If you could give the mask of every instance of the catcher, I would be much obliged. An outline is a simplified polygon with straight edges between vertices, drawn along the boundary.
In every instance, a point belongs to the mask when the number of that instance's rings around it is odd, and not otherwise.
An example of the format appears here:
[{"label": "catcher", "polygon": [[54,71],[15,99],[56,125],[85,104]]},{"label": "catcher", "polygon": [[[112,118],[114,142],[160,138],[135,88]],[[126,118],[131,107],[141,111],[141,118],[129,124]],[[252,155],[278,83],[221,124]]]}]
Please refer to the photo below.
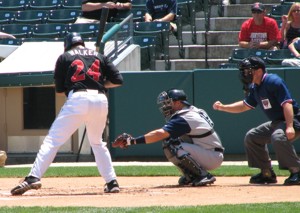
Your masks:
[{"label": "catcher", "polygon": [[160,110],[166,119],[166,123],[162,128],[154,130],[144,135],[135,138],[128,134],[124,133],[116,138],[112,145],[114,147],[126,148],[131,145],[142,144],[149,144],[163,140],[163,150],[166,157],[171,162],[181,171],[182,175],[178,182],[180,186],[188,185],[197,186],[204,186],[208,184],[213,184],[217,179],[207,171],[219,168],[223,161],[223,155],[224,149],[218,136],[214,129],[214,125],[212,121],[205,111],[192,106],[187,100],[187,96],[183,90],[175,89],[170,90],[161,92],[157,98],[157,102]]}]

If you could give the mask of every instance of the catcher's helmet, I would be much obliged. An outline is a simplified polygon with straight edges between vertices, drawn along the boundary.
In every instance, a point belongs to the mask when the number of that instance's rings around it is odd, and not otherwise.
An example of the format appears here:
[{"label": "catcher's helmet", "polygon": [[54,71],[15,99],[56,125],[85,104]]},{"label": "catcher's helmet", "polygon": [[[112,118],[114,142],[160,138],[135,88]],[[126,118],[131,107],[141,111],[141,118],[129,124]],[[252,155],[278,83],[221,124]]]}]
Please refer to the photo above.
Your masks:
[{"label": "catcher's helmet", "polygon": [[242,82],[248,84],[252,83],[253,77],[253,70],[256,70],[260,68],[262,69],[265,74],[266,71],[265,64],[263,60],[261,58],[253,56],[250,56],[250,57],[243,59],[239,64],[239,77]]},{"label": "catcher's helmet", "polygon": [[64,47],[65,51],[71,50],[72,46],[80,44],[81,45],[85,46],[84,41],[79,33],[73,32],[68,34],[67,34],[64,40]]},{"label": "catcher's helmet", "polygon": [[166,119],[168,119],[172,116],[171,115],[175,113],[175,111],[173,108],[173,101],[180,101],[186,105],[190,106],[191,104],[187,101],[187,97],[184,91],[182,90],[176,89],[172,89],[170,90],[161,92],[158,96],[157,99],[157,104],[159,105],[159,109]]}]

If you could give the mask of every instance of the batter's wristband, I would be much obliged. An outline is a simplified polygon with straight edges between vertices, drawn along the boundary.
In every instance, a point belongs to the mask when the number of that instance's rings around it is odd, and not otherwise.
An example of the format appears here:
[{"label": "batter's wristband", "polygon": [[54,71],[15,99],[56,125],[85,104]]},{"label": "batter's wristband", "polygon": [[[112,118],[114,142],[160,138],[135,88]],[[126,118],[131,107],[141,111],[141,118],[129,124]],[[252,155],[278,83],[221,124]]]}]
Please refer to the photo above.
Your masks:
[{"label": "batter's wristband", "polygon": [[144,134],[143,136],[139,136],[135,138],[131,141],[131,144],[145,144],[146,143]]}]

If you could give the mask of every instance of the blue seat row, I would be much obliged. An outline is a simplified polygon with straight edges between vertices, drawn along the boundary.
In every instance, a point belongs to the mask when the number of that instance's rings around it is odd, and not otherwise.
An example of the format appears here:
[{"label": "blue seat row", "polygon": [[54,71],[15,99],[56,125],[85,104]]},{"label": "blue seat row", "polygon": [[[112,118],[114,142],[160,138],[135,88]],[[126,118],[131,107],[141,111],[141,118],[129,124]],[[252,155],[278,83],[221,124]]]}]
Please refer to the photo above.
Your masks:
[{"label": "blue seat row", "polygon": [[30,24],[45,23],[73,23],[76,21],[77,17],[81,15],[81,10],[75,9],[58,9],[54,10],[34,10],[12,11],[0,11],[0,24],[24,23]]},{"label": "blue seat row", "polygon": [[81,6],[82,0],[3,0],[5,1],[0,1],[0,10],[5,10],[3,11],[12,10],[18,10],[37,9],[50,10],[62,8],[67,9],[81,9]]}]

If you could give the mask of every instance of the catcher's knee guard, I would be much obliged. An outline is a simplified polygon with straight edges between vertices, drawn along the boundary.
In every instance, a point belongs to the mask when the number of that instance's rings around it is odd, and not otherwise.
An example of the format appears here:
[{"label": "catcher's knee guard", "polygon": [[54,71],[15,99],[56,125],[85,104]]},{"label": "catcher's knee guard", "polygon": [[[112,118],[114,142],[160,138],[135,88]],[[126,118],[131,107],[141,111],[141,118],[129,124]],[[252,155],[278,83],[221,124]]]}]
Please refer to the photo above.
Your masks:
[{"label": "catcher's knee guard", "polygon": [[180,169],[180,170],[186,177],[190,177],[190,178],[194,177],[198,177],[201,176],[203,169],[193,160],[189,154],[190,153],[183,154],[182,156],[178,156],[178,150],[181,149],[182,149],[179,144],[177,147],[172,144],[166,142],[165,144],[164,142],[163,149],[164,153],[168,160],[171,162]]}]

